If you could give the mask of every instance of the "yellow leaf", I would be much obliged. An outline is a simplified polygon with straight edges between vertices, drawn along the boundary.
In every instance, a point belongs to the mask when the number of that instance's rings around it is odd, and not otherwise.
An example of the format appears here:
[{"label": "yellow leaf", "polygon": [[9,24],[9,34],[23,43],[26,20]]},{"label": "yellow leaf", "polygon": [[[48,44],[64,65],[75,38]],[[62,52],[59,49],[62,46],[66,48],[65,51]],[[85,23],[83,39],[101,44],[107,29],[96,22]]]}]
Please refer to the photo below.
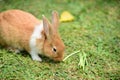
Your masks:
[{"label": "yellow leaf", "polygon": [[60,22],[74,21],[72,20],[74,20],[74,16],[70,13],[67,11],[65,11],[61,14],[60,18]]}]

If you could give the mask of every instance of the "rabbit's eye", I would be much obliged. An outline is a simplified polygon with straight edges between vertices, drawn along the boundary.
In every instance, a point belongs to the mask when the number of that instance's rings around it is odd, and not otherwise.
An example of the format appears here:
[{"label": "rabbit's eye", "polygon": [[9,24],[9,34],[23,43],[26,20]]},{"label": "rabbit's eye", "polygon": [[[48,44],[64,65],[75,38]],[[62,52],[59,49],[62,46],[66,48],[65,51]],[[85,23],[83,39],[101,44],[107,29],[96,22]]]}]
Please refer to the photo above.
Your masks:
[{"label": "rabbit's eye", "polygon": [[52,51],[56,53],[56,51],[57,51],[55,47],[54,48],[53,46]]}]

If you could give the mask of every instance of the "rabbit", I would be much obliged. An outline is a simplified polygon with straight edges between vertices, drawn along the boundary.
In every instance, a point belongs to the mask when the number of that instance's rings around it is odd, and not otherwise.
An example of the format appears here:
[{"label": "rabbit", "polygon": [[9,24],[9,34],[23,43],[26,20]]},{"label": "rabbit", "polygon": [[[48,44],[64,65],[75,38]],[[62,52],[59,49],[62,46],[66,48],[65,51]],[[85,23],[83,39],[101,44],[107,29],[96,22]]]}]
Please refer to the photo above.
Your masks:
[{"label": "rabbit", "polygon": [[59,17],[57,12],[55,11],[52,12],[52,22],[51,24],[45,16],[42,16],[42,20],[40,20],[35,17],[31,14],[27,12],[20,10],[15,9],[13,10],[8,10],[0,13],[0,45],[6,47],[12,47],[10,48],[15,49],[21,51],[19,50],[24,50],[28,52],[31,56],[32,60],[39,61],[41,62],[42,60],[40,56],[38,54],[43,55],[55,61],[62,61],[64,56],[65,46],[60,36],[58,31],[59,23]]}]

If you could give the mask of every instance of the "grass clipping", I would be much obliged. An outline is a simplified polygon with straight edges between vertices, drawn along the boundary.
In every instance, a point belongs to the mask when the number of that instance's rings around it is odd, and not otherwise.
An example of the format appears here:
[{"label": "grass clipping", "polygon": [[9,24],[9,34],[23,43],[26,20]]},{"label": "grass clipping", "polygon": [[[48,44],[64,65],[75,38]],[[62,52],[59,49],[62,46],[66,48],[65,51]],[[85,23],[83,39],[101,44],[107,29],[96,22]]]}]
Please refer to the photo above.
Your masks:
[{"label": "grass clipping", "polygon": [[87,60],[86,56],[87,57],[86,53],[82,50],[83,51],[77,50],[79,51],[76,51],[72,53],[63,59],[63,61],[66,61],[67,59],[75,54],[79,54],[79,60],[78,67],[79,65],[81,69],[82,67],[83,71],[85,69],[85,65],[89,64],[88,63]]}]

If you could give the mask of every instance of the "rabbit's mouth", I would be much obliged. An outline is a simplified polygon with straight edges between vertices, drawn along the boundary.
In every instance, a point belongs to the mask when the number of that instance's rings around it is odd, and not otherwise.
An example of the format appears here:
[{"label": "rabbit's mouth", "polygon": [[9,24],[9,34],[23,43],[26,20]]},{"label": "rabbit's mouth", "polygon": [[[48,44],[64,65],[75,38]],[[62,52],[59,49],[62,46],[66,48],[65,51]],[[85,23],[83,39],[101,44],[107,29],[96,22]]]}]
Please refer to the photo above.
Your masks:
[{"label": "rabbit's mouth", "polygon": [[54,57],[53,60],[56,61],[62,61],[63,59],[63,57]]}]

